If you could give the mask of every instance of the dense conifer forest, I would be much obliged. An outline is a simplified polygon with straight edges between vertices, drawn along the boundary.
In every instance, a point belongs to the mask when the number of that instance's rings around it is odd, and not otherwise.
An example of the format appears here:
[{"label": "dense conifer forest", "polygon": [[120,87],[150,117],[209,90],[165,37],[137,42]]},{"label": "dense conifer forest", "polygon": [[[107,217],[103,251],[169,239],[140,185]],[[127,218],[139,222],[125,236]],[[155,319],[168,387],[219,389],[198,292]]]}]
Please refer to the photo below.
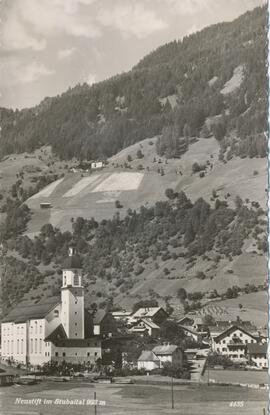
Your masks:
[{"label": "dense conifer forest", "polygon": [[[264,157],[266,153],[266,140],[263,133],[267,130],[267,80],[266,73],[267,29],[267,10],[265,6],[246,13],[231,23],[217,24],[177,41],[166,44],[144,58],[130,71],[89,87],[87,84],[79,85],[54,98],[46,98],[36,107],[19,111],[1,108],[0,113],[1,130],[0,143],[1,155],[26,151],[30,152],[43,145],[52,145],[53,151],[63,159],[75,157],[82,159],[92,159],[105,158],[134,143],[148,137],[160,135],[157,147],[159,153],[168,157],[179,157],[187,149],[190,137],[214,135],[221,145],[221,157],[227,152],[226,157],[238,156],[243,157]],[[232,77],[236,68],[241,68],[243,76],[242,82],[237,91],[227,94],[221,93],[223,87]],[[209,126],[206,119],[216,116],[216,122]]]}]

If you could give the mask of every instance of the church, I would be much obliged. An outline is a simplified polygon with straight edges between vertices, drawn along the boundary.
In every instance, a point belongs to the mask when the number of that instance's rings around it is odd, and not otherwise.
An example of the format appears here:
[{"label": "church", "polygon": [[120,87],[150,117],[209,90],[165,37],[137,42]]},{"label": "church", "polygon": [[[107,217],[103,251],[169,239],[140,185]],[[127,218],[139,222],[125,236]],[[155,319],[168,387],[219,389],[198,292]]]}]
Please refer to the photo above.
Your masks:
[{"label": "church", "polygon": [[92,316],[84,307],[84,289],[82,283],[82,268],[80,256],[75,253],[73,248],[69,248],[69,254],[64,263],[62,277],[61,297],[52,297],[33,305],[19,305],[10,312],[3,320],[1,326],[1,337],[2,361],[9,361],[34,366],[41,365],[50,361],[91,364],[102,358],[102,341],[111,337],[116,333],[116,326],[112,315],[101,310]]}]

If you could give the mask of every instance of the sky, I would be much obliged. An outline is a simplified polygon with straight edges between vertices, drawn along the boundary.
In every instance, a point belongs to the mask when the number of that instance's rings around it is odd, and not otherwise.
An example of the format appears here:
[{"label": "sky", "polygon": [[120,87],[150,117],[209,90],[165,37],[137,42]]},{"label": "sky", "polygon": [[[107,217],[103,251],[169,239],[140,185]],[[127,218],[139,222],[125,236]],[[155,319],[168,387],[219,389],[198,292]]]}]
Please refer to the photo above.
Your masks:
[{"label": "sky", "polygon": [[19,109],[36,105],[45,97],[58,95],[79,83],[86,82],[90,85],[114,75],[130,70],[141,58],[159,46],[197,31],[211,24],[234,19],[246,11],[265,3],[265,0],[0,0],[0,106]]}]

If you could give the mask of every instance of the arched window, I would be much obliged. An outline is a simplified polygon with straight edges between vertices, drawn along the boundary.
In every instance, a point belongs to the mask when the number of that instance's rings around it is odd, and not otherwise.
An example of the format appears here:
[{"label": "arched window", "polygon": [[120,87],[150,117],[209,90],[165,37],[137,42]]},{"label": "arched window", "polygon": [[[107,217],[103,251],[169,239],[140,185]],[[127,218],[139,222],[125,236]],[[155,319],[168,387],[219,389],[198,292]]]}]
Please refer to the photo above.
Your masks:
[{"label": "arched window", "polygon": [[77,286],[79,285],[79,275],[78,274],[74,274],[74,285]]}]

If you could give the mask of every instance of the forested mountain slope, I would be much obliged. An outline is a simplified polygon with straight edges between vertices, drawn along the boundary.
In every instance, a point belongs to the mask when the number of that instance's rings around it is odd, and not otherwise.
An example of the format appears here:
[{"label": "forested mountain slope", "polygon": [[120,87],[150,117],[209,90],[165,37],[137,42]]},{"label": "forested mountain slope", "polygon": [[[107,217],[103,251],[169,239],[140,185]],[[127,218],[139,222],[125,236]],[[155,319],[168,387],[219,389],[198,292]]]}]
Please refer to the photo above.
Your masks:
[{"label": "forested mountain slope", "polygon": [[0,155],[26,151],[30,152],[43,145],[52,145],[53,151],[63,159],[69,159],[73,157],[93,159],[111,156],[129,145],[148,137],[161,135],[157,148],[159,153],[171,157],[180,157],[187,147],[189,138],[194,136],[214,134],[221,144],[223,157],[231,157],[235,154],[243,157],[266,156],[266,140],[262,134],[266,129],[267,86],[266,78],[267,12],[266,5],[245,14],[231,23],[217,24],[177,41],[164,45],[144,58],[131,71],[92,86],[85,84],[77,86],[54,98],[47,98],[37,107],[20,111],[1,108],[0,113],[1,134],[0,139]]},{"label": "forested mountain slope", "polygon": [[[80,85],[55,98],[47,98],[37,107],[20,111],[0,109],[0,156],[11,154],[1,161],[0,250],[1,304],[5,313],[22,299],[32,303],[59,292],[63,259],[71,240],[83,257],[84,282],[87,305],[96,302],[103,308],[112,306],[112,302],[130,307],[132,303],[146,298],[169,306],[170,301],[179,301],[176,296],[178,288],[185,288],[189,295],[186,311],[198,309],[212,294],[214,299],[232,299],[266,289],[266,184],[267,172],[266,157],[267,102],[266,52],[267,48],[267,9],[263,7],[247,13],[231,23],[218,24],[178,41],[164,45],[143,59],[129,72],[92,86]],[[72,157],[80,159],[108,158],[104,169],[93,174],[76,168],[81,164]],[[45,201],[51,203],[51,209],[41,210],[39,204]],[[22,152],[30,152],[45,145],[49,145],[31,154],[13,155]]]}]

